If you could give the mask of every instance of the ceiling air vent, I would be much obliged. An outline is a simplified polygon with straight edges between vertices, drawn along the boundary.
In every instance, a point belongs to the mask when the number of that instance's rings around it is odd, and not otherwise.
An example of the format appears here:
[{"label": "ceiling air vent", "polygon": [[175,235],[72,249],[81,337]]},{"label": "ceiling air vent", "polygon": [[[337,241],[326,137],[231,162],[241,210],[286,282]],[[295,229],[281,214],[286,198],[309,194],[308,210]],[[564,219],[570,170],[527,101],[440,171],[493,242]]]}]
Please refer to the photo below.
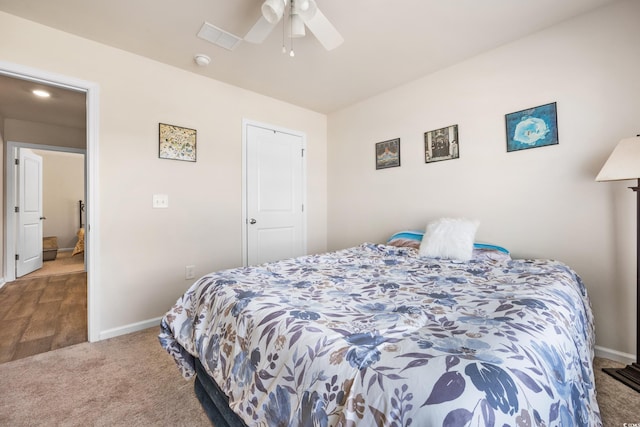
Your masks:
[{"label": "ceiling air vent", "polygon": [[207,22],[204,22],[197,35],[200,38],[210,42],[216,45],[231,51],[242,41],[242,39],[215,26]]}]

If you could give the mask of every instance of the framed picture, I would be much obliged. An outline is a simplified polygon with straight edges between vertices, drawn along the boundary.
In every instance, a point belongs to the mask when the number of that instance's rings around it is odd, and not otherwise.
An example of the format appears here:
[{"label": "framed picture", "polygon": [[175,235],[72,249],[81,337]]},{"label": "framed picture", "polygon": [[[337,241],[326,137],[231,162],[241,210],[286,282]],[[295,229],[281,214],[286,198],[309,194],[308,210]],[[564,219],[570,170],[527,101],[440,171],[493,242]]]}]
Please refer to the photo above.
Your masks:
[{"label": "framed picture", "polygon": [[400,137],[395,139],[380,142],[375,144],[376,158],[376,169],[381,169],[400,166]]},{"label": "framed picture", "polygon": [[425,151],[425,163],[429,163],[439,161],[459,158],[458,124],[427,132],[424,133]]},{"label": "framed picture", "polygon": [[550,145],[555,145],[559,143],[558,137],[557,114],[556,102],[504,115],[506,122],[507,148],[507,152],[516,151]]},{"label": "framed picture", "polygon": [[196,130],[167,124],[159,123],[159,157],[162,159],[169,159],[196,162]]}]

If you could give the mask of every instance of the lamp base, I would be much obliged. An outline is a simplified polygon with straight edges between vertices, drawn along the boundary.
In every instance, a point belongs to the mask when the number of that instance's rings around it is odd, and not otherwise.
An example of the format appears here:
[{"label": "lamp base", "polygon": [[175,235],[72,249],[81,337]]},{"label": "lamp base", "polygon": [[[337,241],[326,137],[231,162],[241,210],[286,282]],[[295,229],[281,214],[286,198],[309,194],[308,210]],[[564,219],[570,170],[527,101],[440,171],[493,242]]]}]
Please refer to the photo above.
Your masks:
[{"label": "lamp base", "polygon": [[603,368],[604,372],[638,392],[640,392],[640,364],[636,363],[633,363],[623,368]]}]

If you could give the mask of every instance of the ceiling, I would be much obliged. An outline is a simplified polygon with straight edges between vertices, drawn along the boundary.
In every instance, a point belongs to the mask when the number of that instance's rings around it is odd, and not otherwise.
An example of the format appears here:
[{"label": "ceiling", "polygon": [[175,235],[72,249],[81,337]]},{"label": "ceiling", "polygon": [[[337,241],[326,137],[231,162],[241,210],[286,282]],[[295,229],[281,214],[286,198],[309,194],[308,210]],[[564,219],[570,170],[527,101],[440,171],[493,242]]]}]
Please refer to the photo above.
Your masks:
[{"label": "ceiling", "polygon": [[[6,119],[16,119],[82,129],[86,127],[86,98],[85,93],[57,87],[46,86],[42,84],[5,76],[0,74],[0,115]],[[36,89],[44,89],[52,95],[48,98],[38,98],[31,92]]]},{"label": "ceiling", "polygon": [[[260,17],[261,0],[0,0],[0,10],[11,14],[150,58],[164,63],[241,87],[322,113],[327,114],[553,25],[618,0],[316,0],[319,8],[344,38],[344,44],[328,52],[307,29],[307,36],[294,41],[295,58],[282,53],[282,26],[278,25],[262,45],[242,41],[232,52],[195,36],[205,21],[242,38]],[[9,109],[5,104],[6,82],[0,78],[0,114],[10,118],[36,107],[24,107],[16,100]],[[199,67],[194,60],[194,54],[204,53],[213,59],[208,67]],[[21,89],[12,89],[11,96],[18,96],[17,92],[26,93],[23,83]]]}]

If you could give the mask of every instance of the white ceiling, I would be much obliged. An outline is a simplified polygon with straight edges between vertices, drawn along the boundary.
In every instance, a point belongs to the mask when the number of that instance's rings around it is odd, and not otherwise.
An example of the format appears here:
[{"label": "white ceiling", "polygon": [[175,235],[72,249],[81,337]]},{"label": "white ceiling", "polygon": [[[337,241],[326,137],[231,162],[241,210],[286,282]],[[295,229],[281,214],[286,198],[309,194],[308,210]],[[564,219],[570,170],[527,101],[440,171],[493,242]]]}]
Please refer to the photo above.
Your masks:
[{"label": "white ceiling", "polygon": [[[345,42],[335,50],[326,51],[310,32],[303,39],[294,39],[295,57],[282,54],[282,25],[278,26],[261,46],[242,41],[232,52],[196,37],[202,25],[206,21],[240,37],[245,35],[260,16],[260,0],[0,0],[0,10],[52,27],[147,57],[168,64],[298,105],[322,113],[329,113],[540,30],[617,0],[316,0],[319,8],[342,35]],[[193,58],[196,53],[205,53],[213,59],[208,67],[197,67]],[[2,106],[0,100],[0,114],[11,117]]]}]

